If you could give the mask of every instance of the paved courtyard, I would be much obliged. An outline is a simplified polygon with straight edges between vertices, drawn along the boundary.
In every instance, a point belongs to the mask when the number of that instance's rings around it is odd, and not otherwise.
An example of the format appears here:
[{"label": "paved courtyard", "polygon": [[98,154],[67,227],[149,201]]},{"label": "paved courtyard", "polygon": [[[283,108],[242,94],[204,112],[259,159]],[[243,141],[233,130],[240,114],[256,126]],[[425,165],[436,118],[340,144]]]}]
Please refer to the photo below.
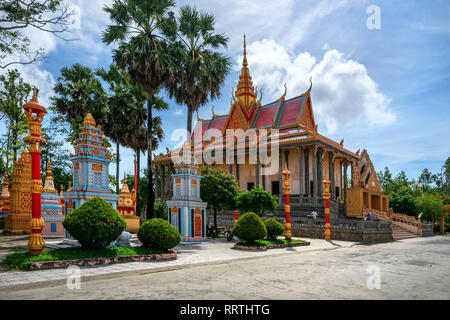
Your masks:
[{"label": "paved courtyard", "polygon": [[[450,235],[427,238],[418,238],[368,246],[345,242],[328,243],[322,240],[311,239],[312,246],[286,249],[276,249],[263,252],[254,252],[231,250],[232,244],[222,241],[182,245],[177,248],[180,253],[178,260],[157,262],[153,261],[98,267],[82,268],[81,289],[67,289],[65,269],[28,272],[0,272],[0,299],[225,299],[431,299],[450,299],[450,250]],[[377,278],[380,285],[377,290]]]}]

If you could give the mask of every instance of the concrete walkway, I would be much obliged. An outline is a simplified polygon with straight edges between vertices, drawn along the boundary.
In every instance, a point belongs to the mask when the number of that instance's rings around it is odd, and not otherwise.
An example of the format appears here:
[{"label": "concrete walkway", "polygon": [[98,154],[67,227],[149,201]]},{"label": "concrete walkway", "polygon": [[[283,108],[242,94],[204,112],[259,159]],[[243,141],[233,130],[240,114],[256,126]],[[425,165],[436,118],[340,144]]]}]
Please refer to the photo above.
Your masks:
[{"label": "concrete walkway", "polygon": [[[225,264],[229,262],[251,260],[269,256],[289,255],[295,253],[337,249],[345,247],[350,247],[357,244],[353,242],[339,241],[328,242],[324,240],[302,238],[312,244],[308,246],[278,249],[272,249],[265,251],[245,251],[232,249],[234,243],[223,240],[211,240],[207,242],[187,243],[183,243],[174,249],[178,252],[178,256],[177,260],[134,262],[101,266],[81,267],[81,279],[84,282],[94,279],[108,279],[133,275],[138,275],[171,270],[176,270],[195,266],[213,264]],[[65,269],[55,269],[51,270],[25,271],[0,271],[0,287],[3,290],[9,287],[32,288],[37,286],[41,287],[64,283],[68,277]],[[4,252],[0,255],[4,256],[8,253]]]}]

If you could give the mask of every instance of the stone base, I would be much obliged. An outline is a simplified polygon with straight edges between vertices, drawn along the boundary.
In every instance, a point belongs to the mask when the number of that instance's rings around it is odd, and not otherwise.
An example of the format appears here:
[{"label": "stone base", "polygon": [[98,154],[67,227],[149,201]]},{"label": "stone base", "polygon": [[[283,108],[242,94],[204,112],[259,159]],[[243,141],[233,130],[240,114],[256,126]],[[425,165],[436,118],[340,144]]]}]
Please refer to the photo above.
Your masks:
[{"label": "stone base", "polygon": [[126,221],[127,225],[126,231],[132,233],[137,233],[138,230],[140,226],[140,217],[135,216],[132,216],[128,217],[124,217],[125,221]]},{"label": "stone base", "polygon": [[204,242],[208,240],[207,237],[182,237],[181,240],[183,242]]},{"label": "stone base", "polygon": [[[368,231],[362,232],[347,231],[335,230],[331,230],[331,240],[339,240],[357,242],[369,243],[373,243],[388,242],[393,241],[392,232],[372,232]],[[325,239],[324,230],[292,229],[292,235],[296,237],[301,237],[317,239]]]},{"label": "stone base", "polygon": [[104,265],[120,263],[132,262],[152,260],[161,260],[176,259],[177,255],[176,251],[171,253],[159,254],[154,254],[135,256],[116,257],[112,258],[107,257],[103,258],[97,258],[70,260],[53,261],[41,262],[34,262],[29,265],[29,270],[40,270],[60,268],[66,268],[71,265],[84,266]]}]

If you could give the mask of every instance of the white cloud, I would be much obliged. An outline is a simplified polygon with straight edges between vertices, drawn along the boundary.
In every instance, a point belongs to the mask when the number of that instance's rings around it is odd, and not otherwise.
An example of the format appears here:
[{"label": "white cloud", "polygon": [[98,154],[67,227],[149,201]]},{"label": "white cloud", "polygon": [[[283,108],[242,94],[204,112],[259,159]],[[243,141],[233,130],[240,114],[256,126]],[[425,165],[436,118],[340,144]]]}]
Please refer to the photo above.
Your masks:
[{"label": "white cloud", "polygon": [[[270,99],[276,99],[284,92],[283,84],[287,82],[288,92],[287,97],[293,97],[306,91],[309,86],[309,77],[313,77],[312,101],[317,123],[324,124],[329,133],[333,133],[350,125],[356,125],[360,127],[371,126],[382,126],[390,124],[396,119],[396,115],[389,109],[389,99],[379,91],[376,83],[371,79],[364,65],[356,61],[345,58],[343,54],[336,50],[328,50],[319,62],[308,51],[295,55],[289,54],[286,49],[273,40],[265,40],[253,42],[248,48],[248,60],[250,69],[255,85],[262,87],[266,103]],[[240,68],[242,57],[238,57],[236,68]]]},{"label": "white cloud", "polygon": [[177,110],[172,112],[174,115],[179,116],[183,116],[184,114],[184,110],[181,108]]}]

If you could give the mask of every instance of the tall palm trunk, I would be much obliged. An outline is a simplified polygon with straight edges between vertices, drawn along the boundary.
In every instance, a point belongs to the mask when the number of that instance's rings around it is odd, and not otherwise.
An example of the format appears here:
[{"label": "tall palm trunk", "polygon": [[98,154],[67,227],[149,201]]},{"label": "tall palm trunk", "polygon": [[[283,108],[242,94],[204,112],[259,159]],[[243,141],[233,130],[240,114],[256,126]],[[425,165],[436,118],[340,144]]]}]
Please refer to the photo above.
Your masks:
[{"label": "tall palm trunk", "polygon": [[188,107],[187,124],[187,131],[188,131],[191,136],[192,134],[192,120],[193,108],[189,106]]},{"label": "tall palm trunk", "polygon": [[147,135],[147,141],[148,145],[147,152],[148,182],[148,191],[147,206],[147,210],[146,219],[150,219],[154,217],[154,196],[153,187],[152,152],[152,100],[153,92],[148,92],[148,109],[147,126],[148,130]]},{"label": "tall palm trunk", "polygon": [[136,195],[136,212],[138,216],[141,216],[140,207],[140,200],[139,202],[140,196],[140,172],[140,150],[137,150],[136,153],[137,154],[136,159],[137,157],[136,164],[136,191],[135,189]]},{"label": "tall palm trunk", "polygon": [[119,143],[116,143],[116,179],[117,183],[116,188],[116,192],[118,195],[120,191],[119,190],[120,183],[119,168],[120,170],[119,165],[120,161],[119,148],[120,147]]}]

